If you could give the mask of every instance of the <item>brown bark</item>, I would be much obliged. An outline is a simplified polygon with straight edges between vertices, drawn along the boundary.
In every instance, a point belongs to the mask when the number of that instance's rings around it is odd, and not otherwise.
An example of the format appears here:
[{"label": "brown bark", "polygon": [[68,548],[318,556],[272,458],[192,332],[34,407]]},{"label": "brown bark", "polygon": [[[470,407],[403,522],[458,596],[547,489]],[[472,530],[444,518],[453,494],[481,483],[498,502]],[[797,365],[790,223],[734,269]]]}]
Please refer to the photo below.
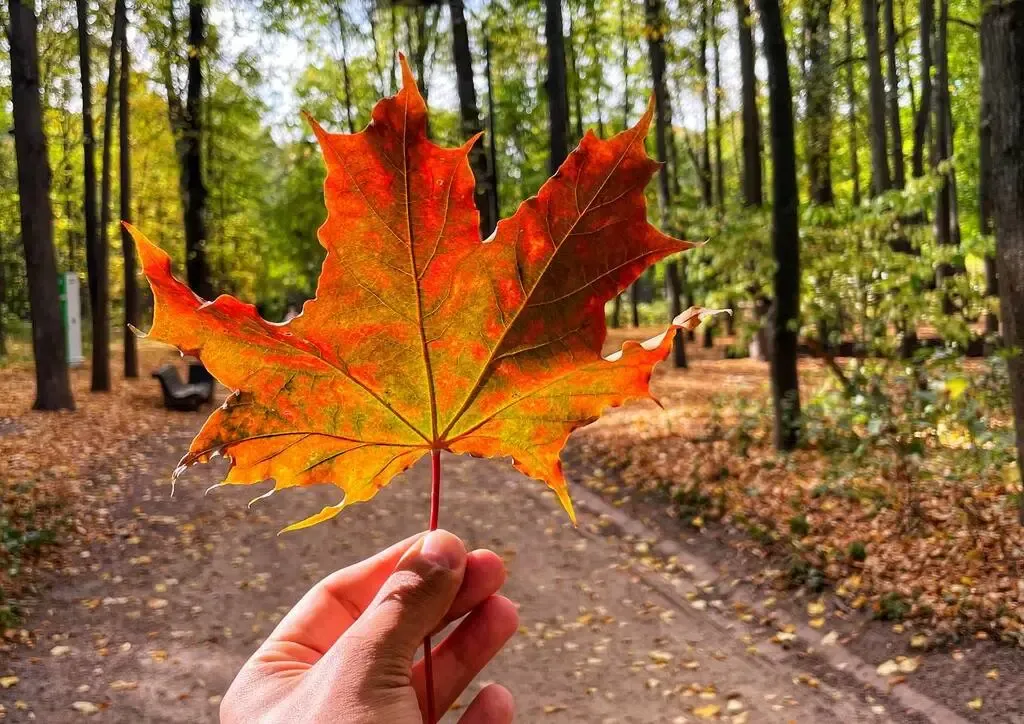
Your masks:
[{"label": "brown bark", "polygon": [[[662,228],[670,227],[671,191],[667,165],[668,155],[667,135],[670,129],[670,101],[666,79],[666,57],[664,43],[664,32],[667,25],[663,0],[645,0],[645,34],[648,40],[648,48],[656,110],[655,127],[656,156],[661,165],[658,174],[658,194]],[[670,260],[667,264],[667,273],[672,319],[682,312],[681,301],[682,287],[676,260]],[[676,368],[687,368],[684,340],[681,332],[677,329],[673,342],[673,361]]]},{"label": "brown bark", "polygon": [[[680,262],[673,259],[666,262],[666,276],[669,294],[670,312],[673,319],[683,312],[682,295],[682,283],[680,275]],[[688,367],[685,345],[685,339],[681,330],[676,330],[673,342],[672,354],[673,366],[678,369],[684,369]]]},{"label": "brown bark", "polygon": [[869,72],[869,99],[870,137],[872,176],[872,194],[877,196],[891,189],[892,183],[888,161],[888,150],[885,113],[885,94],[883,78],[880,65],[880,42],[878,22],[878,0],[861,0],[863,23],[867,55],[866,60]]},{"label": "brown bark", "polygon": [[932,36],[934,21],[934,0],[919,0],[919,29],[921,96],[915,119],[912,154],[912,174],[917,179],[924,175],[925,146],[932,112],[932,82],[931,75],[933,62],[932,51]]},{"label": "brown bark", "polygon": [[[1013,404],[1019,467],[1024,479],[1024,359],[1018,350],[1024,349],[1024,205],[1020,202],[1024,197],[1024,0],[1005,0],[986,4],[982,22],[982,52],[987,90],[983,93],[990,101],[992,172],[990,177],[993,218],[997,242],[997,256],[1004,341],[1008,347],[1018,351],[1009,360],[1010,385]],[[1024,526],[1024,497],[1020,502],[1020,521]]]},{"label": "brown bark", "polygon": [[345,20],[343,4],[339,0],[335,0],[333,7],[338,25],[338,30],[341,48],[340,57],[343,75],[343,95],[347,124],[350,133],[354,134],[356,130],[352,110],[351,83],[347,57],[347,45],[346,40],[347,24]]},{"label": "brown bark", "polygon": [[710,147],[711,140],[710,117],[710,110],[708,56],[708,48],[710,0],[702,0],[701,11],[701,24],[698,40],[698,72],[700,81],[703,127],[700,168],[702,202],[706,208],[710,208],[714,205],[713,182]]},{"label": "brown bark", "polygon": [[205,35],[204,0],[189,0],[188,64],[186,102],[182,127],[183,142],[182,171],[184,194],[184,215],[187,281],[192,290],[205,300],[214,297],[206,253],[207,232],[206,227],[206,207],[207,193],[202,173],[202,123],[201,119],[202,97],[202,57],[205,51]]},{"label": "brown bark", "polygon": [[896,49],[898,38],[895,23],[895,11],[894,6],[895,0],[884,0],[884,14],[886,29],[887,89],[887,107],[889,118],[889,126],[892,138],[893,181],[895,188],[902,189],[906,184],[905,167],[905,161],[903,153],[903,140],[899,101],[899,78]]},{"label": "brown bark", "polygon": [[[936,24],[936,68],[934,109],[935,117],[935,167],[940,167],[947,162],[952,163],[953,145],[950,112],[948,57],[948,26],[949,0],[940,0],[939,18]],[[950,166],[940,170],[940,184],[937,194],[935,212],[935,225],[936,243],[941,246],[959,246],[959,229],[955,193],[954,169]],[[940,291],[949,279],[963,272],[963,264],[943,262],[936,269],[936,284]],[[943,292],[943,309],[946,314],[952,314],[955,310],[953,294]]]},{"label": "brown bark", "polygon": [[101,188],[98,257],[100,268],[98,295],[94,309],[92,381],[92,391],[109,391],[111,387],[110,366],[109,253],[109,232],[111,208],[111,157],[113,138],[113,120],[115,113],[118,55],[123,38],[126,9],[124,0],[116,0],[114,18],[108,62],[108,68],[104,108],[101,174]]},{"label": "brown bark", "polygon": [[[416,4],[406,12],[406,24],[407,40],[413,69],[415,73],[418,87],[425,101],[429,97],[428,74],[428,56],[431,52],[439,18],[439,7],[429,7],[425,4]],[[430,132],[428,124],[428,136]]]},{"label": "brown bark", "polygon": [[749,0],[736,0],[738,36],[739,40],[741,80],[741,96],[743,176],[743,197],[745,205],[757,208],[763,204],[763,187],[760,120],[757,102],[757,81],[755,69],[755,54]]},{"label": "brown bark", "polygon": [[[629,49],[630,45],[627,30],[627,10],[630,0],[620,0],[619,12],[620,40],[622,49],[621,64],[623,83],[622,129],[629,128],[631,108],[629,89]],[[631,326],[635,328],[639,326],[639,290],[638,285],[639,281],[635,281],[629,288],[630,316]]]},{"label": "brown bark", "polygon": [[68,376],[66,342],[61,317],[60,299],[55,282],[57,275],[53,237],[53,220],[50,196],[51,173],[43,124],[37,43],[37,23],[33,3],[28,0],[8,0],[8,18],[7,35],[10,57],[15,154],[16,158],[21,232],[25,258],[36,382],[36,396],[33,408],[39,410],[75,409]]},{"label": "brown bark", "polygon": [[[716,195],[716,202],[720,213],[724,213],[726,201],[725,194],[725,169],[723,161],[722,104],[724,92],[722,88],[720,42],[717,25],[718,5],[715,0],[710,0],[711,4],[710,19],[710,28],[712,43],[712,55],[715,66],[713,77],[713,87],[714,99],[713,103]],[[711,333],[711,325],[706,325],[705,330],[706,335]]]},{"label": "brown bark", "polygon": [[807,57],[808,63],[806,96],[807,112],[807,162],[810,196],[813,203],[827,205],[834,204],[831,166],[832,104],[832,63],[830,55],[830,22],[831,0],[809,0],[807,5],[806,32],[808,48]]},{"label": "brown bark", "polygon": [[[847,93],[850,165],[850,171],[853,183],[852,200],[855,207],[860,205],[862,196],[860,180],[860,173],[858,151],[857,114],[857,96],[855,86],[853,65],[852,60],[846,65],[846,89]],[[848,58],[852,58],[853,50],[852,15],[850,5],[852,0],[845,0],[845,49]]]},{"label": "brown bark", "polygon": [[488,27],[484,27],[485,70],[487,86],[488,110],[488,136],[489,166],[491,185],[489,196],[491,207],[490,216],[494,221],[495,227],[500,215],[500,205],[497,158],[496,153],[496,136],[494,90],[491,65],[491,47]]},{"label": "brown bark", "polygon": [[95,154],[95,133],[93,113],[88,7],[87,0],[76,0],[78,45],[82,100],[83,142],[84,157],[83,166],[85,241],[92,340],[91,391],[109,390],[109,291],[107,249],[101,242],[97,212]]},{"label": "brown bark", "polygon": [[[979,176],[978,191],[980,232],[985,235],[992,235],[994,231],[992,219],[992,195],[991,184],[992,162],[991,109],[991,85],[986,79],[985,56],[983,53],[980,66],[981,84],[981,101],[979,131]],[[986,286],[985,297],[998,299],[999,293],[997,264],[995,254],[986,254],[984,261]],[[989,309],[985,315],[985,330],[990,336],[999,332],[998,314]]]},{"label": "brown bark", "polygon": [[545,82],[549,116],[549,172],[554,175],[568,154],[569,119],[567,97],[567,76],[562,17],[562,0],[545,0],[545,35],[547,46],[547,75]]},{"label": "brown bark", "polygon": [[[449,0],[449,7],[451,15],[453,48],[463,138],[469,138],[483,131],[478,108],[467,25],[462,0]],[[470,152],[470,163],[474,173],[476,184],[475,194],[477,207],[480,214],[480,228],[483,239],[488,237],[497,224],[495,200],[491,197],[495,194],[494,179],[490,169],[486,152],[482,143],[476,142]]]},{"label": "brown bark", "polygon": [[769,76],[772,160],[773,164],[773,214],[772,247],[776,265],[773,279],[774,301],[774,317],[771,347],[771,378],[775,420],[774,443],[778,450],[792,450],[798,444],[800,428],[800,404],[797,365],[799,318],[800,267],[798,218],[799,208],[796,166],[795,134],[787,46],[779,0],[758,0]]},{"label": "brown bark", "polygon": [[567,39],[568,55],[573,81],[573,100],[575,120],[575,133],[574,142],[578,142],[583,137],[584,131],[582,103],[582,80],[579,73],[576,45],[574,14],[571,0],[568,2],[569,35]]},{"label": "brown bark", "polygon": [[[119,106],[118,114],[119,124],[119,179],[120,217],[122,221],[132,221],[131,201],[130,98],[130,52],[123,33],[120,49],[119,90],[118,94]],[[135,247],[130,235],[122,225],[121,236],[124,272],[124,318],[123,333],[124,377],[129,378],[138,378],[138,361],[136,336],[132,328],[138,326],[138,289],[136,275]],[[123,26],[127,28],[127,17]]]}]

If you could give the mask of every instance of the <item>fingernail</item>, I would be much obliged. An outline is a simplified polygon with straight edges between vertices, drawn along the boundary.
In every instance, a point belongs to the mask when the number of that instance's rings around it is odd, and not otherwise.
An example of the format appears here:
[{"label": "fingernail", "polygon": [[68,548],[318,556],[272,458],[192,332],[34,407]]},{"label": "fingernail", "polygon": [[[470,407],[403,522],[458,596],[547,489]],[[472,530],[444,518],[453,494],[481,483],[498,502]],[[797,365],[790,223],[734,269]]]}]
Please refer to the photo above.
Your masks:
[{"label": "fingernail", "polygon": [[428,533],[424,540],[421,550],[421,556],[433,564],[451,570],[457,569],[464,561],[466,554],[465,548],[461,540],[447,531],[439,530]]}]

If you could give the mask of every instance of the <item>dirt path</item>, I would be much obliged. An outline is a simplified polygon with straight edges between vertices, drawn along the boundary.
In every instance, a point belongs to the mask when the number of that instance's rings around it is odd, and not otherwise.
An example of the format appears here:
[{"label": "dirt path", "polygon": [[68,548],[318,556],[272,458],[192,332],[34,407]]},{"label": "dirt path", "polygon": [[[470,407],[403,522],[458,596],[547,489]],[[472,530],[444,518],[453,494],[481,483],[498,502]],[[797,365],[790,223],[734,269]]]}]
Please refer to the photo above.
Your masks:
[{"label": "dirt path", "polygon": [[[316,579],[424,527],[429,487],[427,467],[419,466],[380,494],[372,504],[356,506],[331,523],[279,538],[278,529],[337,498],[335,490],[287,492],[246,510],[254,489],[220,489],[205,498],[203,492],[223,470],[210,466],[187,472],[172,500],[167,476],[189,438],[172,435],[147,455],[110,514],[118,534],[113,542],[81,551],[75,565],[54,575],[25,622],[35,645],[0,654],[0,676],[18,678],[0,693],[7,721],[188,722],[215,721],[219,699],[239,666],[285,611]],[[576,531],[541,484],[523,479],[504,463],[446,457],[442,524],[476,546],[491,547],[506,559],[511,574],[506,593],[521,604],[522,631],[481,678],[503,682],[515,693],[522,722],[686,722],[709,718],[737,722],[889,722],[893,713],[856,692],[830,689],[797,668],[799,661],[759,653],[773,646],[767,633],[758,641],[711,610],[700,610],[648,583],[635,567],[635,547],[611,537],[594,535],[603,522],[585,512]]]}]

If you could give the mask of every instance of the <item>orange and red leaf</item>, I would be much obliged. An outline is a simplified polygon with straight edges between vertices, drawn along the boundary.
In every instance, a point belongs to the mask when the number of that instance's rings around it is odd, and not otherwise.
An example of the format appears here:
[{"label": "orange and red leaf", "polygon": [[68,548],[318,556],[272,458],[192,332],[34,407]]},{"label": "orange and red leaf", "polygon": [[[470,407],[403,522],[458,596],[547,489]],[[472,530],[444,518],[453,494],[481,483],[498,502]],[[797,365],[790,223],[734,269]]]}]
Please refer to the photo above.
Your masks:
[{"label": "orange and red leaf", "polygon": [[151,337],[199,357],[214,376],[235,392],[206,422],[178,470],[221,453],[232,462],[225,484],[250,484],[273,478],[275,489],[331,482],[345,492],[343,501],[291,527],[302,527],[330,519],[347,504],[366,500],[432,448],[480,456],[511,456],[517,469],[550,485],[573,515],[558,455],[573,430],[596,419],[605,409],[647,396],[651,370],[670,350],[673,328],[696,326],[699,310],[682,315],[662,337],[645,344],[630,343],[610,358],[600,356],[606,333],[604,305],[656,261],[692,245],[661,233],[647,222],[644,189],[658,167],[643,150],[653,108],[633,127],[606,141],[588,133],[553,177],[487,240],[480,240],[468,155],[476,137],[457,149],[442,148],[426,138],[427,109],[403,57],[404,86],[396,96],[378,102],[369,127],[357,134],[331,134],[310,119],[327,163],[325,194],[328,217],[318,234],[326,253],[316,295],[291,322],[276,324],[263,320],[253,307],[226,295],[207,303],[172,276],[169,257],[131,226],[156,303]]}]

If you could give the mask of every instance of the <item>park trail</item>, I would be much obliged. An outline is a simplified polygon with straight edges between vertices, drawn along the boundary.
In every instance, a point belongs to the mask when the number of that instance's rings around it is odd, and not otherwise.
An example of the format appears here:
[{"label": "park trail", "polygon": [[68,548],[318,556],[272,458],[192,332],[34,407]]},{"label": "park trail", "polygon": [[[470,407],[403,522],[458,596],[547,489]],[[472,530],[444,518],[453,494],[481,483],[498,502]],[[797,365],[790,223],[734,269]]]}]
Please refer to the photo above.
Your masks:
[{"label": "park trail", "polygon": [[[220,699],[240,666],[293,603],[320,578],[425,527],[429,493],[429,466],[418,465],[367,504],[355,506],[328,524],[279,537],[278,530],[337,497],[333,488],[287,491],[246,508],[256,488],[220,488],[205,496],[204,491],[224,474],[222,465],[199,466],[184,474],[172,498],[169,475],[202,415],[185,416],[180,430],[163,437],[105,485],[117,492],[107,510],[115,535],[71,551],[70,562],[49,576],[23,622],[31,643],[3,653],[0,668],[17,682],[0,692],[7,722],[216,722]],[[444,721],[456,721],[459,711],[486,681],[500,681],[514,692],[520,722],[834,722],[913,721],[897,707],[855,686],[827,686],[803,671],[798,653],[769,656],[771,630],[755,636],[712,609],[700,610],[650,582],[631,543],[608,532],[606,522],[585,507],[576,529],[543,485],[520,476],[505,462],[445,456],[441,523],[474,546],[491,548],[506,560],[510,576],[504,592],[520,605],[521,630],[472,686]]]}]

